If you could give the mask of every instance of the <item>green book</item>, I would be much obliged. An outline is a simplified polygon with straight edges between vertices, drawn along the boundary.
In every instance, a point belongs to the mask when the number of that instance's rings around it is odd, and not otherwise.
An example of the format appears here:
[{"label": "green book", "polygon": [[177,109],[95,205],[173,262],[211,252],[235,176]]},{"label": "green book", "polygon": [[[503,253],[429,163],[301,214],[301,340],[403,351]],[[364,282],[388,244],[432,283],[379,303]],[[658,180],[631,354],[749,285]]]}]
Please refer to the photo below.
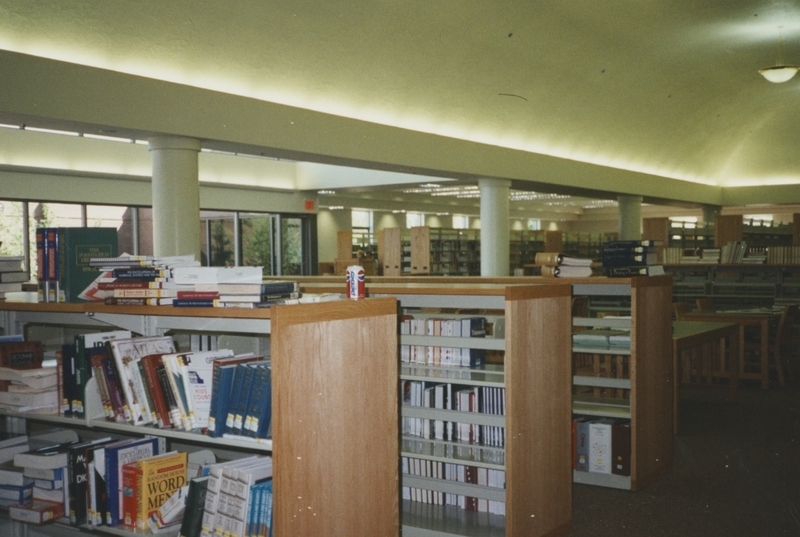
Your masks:
[{"label": "green book", "polygon": [[58,301],[73,302],[80,302],[80,295],[100,274],[99,270],[94,267],[89,266],[89,259],[100,257],[117,257],[118,247],[117,228],[94,228],[60,227],[58,231],[58,259],[59,293]]}]

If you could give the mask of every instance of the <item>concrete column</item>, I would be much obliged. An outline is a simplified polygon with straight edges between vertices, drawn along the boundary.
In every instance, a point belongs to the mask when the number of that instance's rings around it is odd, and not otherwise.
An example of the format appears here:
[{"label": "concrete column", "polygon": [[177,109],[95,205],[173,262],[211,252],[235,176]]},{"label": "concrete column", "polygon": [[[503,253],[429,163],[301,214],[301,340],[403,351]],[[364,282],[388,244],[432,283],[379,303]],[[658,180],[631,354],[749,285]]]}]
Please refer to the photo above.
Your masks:
[{"label": "concrete column", "polygon": [[715,218],[720,214],[721,210],[721,206],[709,205],[702,205],[702,219],[706,224],[715,223]]},{"label": "concrete column", "polygon": [[619,230],[619,240],[640,240],[642,237],[642,221],[641,212],[642,196],[618,195]]},{"label": "concrete column", "polygon": [[509,199],[510,181],[494,179],[481,179],[479,182],[480,192],[481,242],[481,276],[509,276]]},{"label": "concrete column", "polygon": [[200,243],[198,154],[201,148],[200,140],[174,136],[160,136],[149,139],[149,145],[152,161],[153,250],[156,256],[195,254],[196,259],[200,260]]}]

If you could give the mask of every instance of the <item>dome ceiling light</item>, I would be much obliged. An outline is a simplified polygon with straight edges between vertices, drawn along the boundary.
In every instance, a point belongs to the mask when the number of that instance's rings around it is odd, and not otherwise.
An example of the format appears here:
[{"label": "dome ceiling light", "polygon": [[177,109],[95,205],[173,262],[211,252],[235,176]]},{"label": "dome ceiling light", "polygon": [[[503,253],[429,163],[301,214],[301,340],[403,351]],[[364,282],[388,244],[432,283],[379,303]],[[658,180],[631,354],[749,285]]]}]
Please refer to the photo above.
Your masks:
[{"label": "dome ceiling light", "polygon": [[800,67],[796,65],[788,65],[784,64],[783,55],[783,44],[782,31],[779,35],[778,46],[778,57],[775,65],[773,66],[760,69],[759,72],[765,79],[773,83],[782,83],[787,81],[794,77]]}]

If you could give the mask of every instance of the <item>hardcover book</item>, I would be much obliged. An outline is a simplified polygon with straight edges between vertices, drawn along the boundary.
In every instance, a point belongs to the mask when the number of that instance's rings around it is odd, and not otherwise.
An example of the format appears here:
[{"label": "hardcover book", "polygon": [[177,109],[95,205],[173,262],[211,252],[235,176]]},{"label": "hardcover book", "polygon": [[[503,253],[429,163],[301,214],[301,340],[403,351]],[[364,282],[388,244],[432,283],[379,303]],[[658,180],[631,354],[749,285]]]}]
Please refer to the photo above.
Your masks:
[{"label": "hardcover book", "polygon": [[81,293],[99,276],[100,272],[89,264],[90,258],[105,257],[113,257],[117,256],[118,241],[116,228],[88,227],[84,228],[76,227],[63,227],[58,229],[58,262],[59,288],[66,302],[79,302]]},{"label": "hardcover book", "polygon": [[12,505],[9,509],[9,514],[11,519],[23,522],[29,524],[40,525],[47,522],[52,522],[65,516],[63,503],[40,500],[33,500],[32,502],[21,505]]},{"label": "hardcover book", "polygon": [[220,349],[215,351],[201,351],[182,354],[177,357],[187,402],[187,407],[191,429],[202,430],[207,428],[211,403],[214,362],[219,359],[234,356],[233,350],[227,349]]},{"label": "hardcover book", "polygon": [[40,341],[24,341],[20,342],[8,342],[0,343],[0,367],[16,369],[36,369],[42,367],[43,357],[42,345]]},{"label": "hardcover book", "polygon": [[76,389],[77,393],[71,404],[73,413],[79,417],[84,417],[85,409],[85,387],[88,380],[92,375],[91,360],[87,351],[92,348],[98,346],[105,346],[107,342],[117,339],[126,339],[132,337],[132,332],[125,330],[110,331],[75,335],[76,362]]},{"label": "hardcover book", "polygon": [[94,459],[94,449],[112,443],[111,437],[84,442],[70,446],[67,451],[67,464],[69,479],[68,487],[69,501],[69,518],[72,525],[86,524],[88,511],[87,496],[87,484],[88,458]]},{"label": "hardcover book", "polygon": [[[122,515],[122,468],[125,464],[165,452],[166,442],[164,438],[144,438],[137,440],[127,440],[106,446],[104,455],[105,471],[104,475],[106,494],[106,510],[104,524],[114,526],[120,523]],[[101,464],[96,451],[95,456],[96,468]],[[99,482],[98,488],[102,487]]]},{"label": "hardcover book", "polygon": [[204,511],[206,495],[210,477],[209,475],[192,478],[189,482],[189,486],[183,520],[179,532],[179,537],[199,537],[202,527],[202,520]]},{"label": "hardcover book", "polygon": [[139,362],[143,356],[150,354],[175,352],[174,342],[171,336],[153,336],[111,340],[109,344],[119,378],[126,405],[130,412],[134,426],[151,423],[153,419],[147,396],[145,392],[146,386],[139,367]]},{"label": "hardcover book", "polygon": [[123,518],[125,526],[139,530],[147,530],[149,526],[149,518],[164,503],[171,497],[174,492],[185,485],[187,480],[187,454],[180,452],[172,452],[148,458],[124,465],[123,501],[124,505]]}]

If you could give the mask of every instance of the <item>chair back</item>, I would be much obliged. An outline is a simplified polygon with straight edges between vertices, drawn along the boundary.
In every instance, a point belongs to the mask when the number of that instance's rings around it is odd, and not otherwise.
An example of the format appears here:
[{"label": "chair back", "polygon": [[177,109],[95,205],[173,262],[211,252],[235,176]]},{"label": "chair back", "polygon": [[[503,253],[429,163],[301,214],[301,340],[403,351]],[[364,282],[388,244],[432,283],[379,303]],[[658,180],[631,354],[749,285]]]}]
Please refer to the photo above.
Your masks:
[{"label": "chair back", "polygon": [[673,308],[674,316],[676,320],[680,320],[684,313],[688,313],[692,311],[691,303],[686,302],[677,302],[673,304]]}]

